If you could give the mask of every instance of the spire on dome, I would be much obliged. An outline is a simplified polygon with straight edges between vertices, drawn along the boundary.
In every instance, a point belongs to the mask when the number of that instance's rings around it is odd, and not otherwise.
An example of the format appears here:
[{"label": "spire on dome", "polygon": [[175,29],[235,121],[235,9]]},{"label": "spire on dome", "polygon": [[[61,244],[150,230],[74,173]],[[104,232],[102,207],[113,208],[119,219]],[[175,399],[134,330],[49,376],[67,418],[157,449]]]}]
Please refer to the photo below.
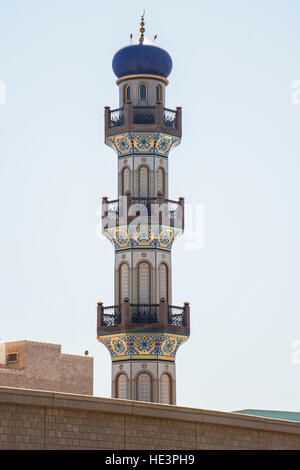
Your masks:
[{"label": "spire on dome", "polygon": [[145,25],[144,21],[145,9],[142,16],[141,15],[141,19],[140,26],[141,26],[140,31],[141,34],[139,40],[140,43],[143,43],[144,39],[144,34],[145,30],[144,25]]}]

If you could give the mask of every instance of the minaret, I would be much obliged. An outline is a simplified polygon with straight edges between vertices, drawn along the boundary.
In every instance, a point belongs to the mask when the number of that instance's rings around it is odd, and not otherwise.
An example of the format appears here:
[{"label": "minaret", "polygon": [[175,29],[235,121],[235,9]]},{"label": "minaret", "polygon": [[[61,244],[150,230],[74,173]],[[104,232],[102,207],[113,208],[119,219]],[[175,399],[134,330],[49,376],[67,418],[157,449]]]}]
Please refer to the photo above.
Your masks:
[{"label": "minaret", "polygon": [[144,36],[144,17],[141,18],[140,38],[118,51],[113,58],[113,68],[119,89],[119,108],[113,110],[105,106],[105,143],[117,152],[118,166],[118,199],[112,200],[102,197],[102,232],[113,242],[115,254],[114,305],[106,306],[98,301],[97,316],[97,338],[110,351],[112,362],[112,397],[150,402],[176,404],[176,388],[175,355],[180,345],[188,339],[190,330],[189,303],[185,302],[183,306],[174,306],[172,302],[172,284],[171,250],[174,239],[183,232],[184,218],[184,200],[181,196],[177,201],[168,200],[168,158],[170,150],[179,144],[181,139],[181,107],[172,110],[165,107],[165,98],[172,61],[169,54]]}]

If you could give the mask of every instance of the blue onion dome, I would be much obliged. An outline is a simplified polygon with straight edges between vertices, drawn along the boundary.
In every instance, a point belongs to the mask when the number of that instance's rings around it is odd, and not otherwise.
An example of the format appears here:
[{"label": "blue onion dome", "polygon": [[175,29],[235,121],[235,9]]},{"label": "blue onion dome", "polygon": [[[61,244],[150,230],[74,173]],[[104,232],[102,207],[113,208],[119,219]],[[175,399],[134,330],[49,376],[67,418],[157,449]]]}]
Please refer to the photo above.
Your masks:
[{"label": "blue onion dome", "polygon": [[148,75],[148,74],[161,76],[167,78],[171,72],[172,68],[172,60],[168,52],[158,46],[151,41],[144,37],[144,24],[142,16],[141,27],[141,35],[139,39],[117,51],[113,58],[112,67],[115,74],[118,78],[129,75],[144,74]]},{"label": "blue onion dome", "polygon": [[167,78],[171,72],[172,68],[172,60],[168,52],[149,41],[149,43],[144,40],[144,42],[133,43],[121,49],[114,55],[112,65],[113,70],[116,76],[119,78],[123,76],[139,74],[149,74],[161,76]]}]

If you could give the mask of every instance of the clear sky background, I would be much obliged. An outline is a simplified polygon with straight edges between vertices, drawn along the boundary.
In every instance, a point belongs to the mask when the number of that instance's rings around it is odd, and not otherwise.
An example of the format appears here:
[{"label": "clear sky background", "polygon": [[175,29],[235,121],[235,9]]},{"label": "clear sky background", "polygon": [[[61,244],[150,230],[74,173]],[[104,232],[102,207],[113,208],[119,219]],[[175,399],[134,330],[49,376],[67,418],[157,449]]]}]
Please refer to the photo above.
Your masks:
[{"label": "clear sky background", "polygon": [[300,5],[298,0],[269,0],[125,1],[103,2],[96,0],[0,0],[0,79],[6,83],[6,104],[0,106],[0,206],[1,210],[0,255],[0,336],[3,342],[25,339],[62,344],[63,353],[83,354],[87,348],[94,357],[94,395],[110,397],[110,354],[96,339],[96,304],[99,299],[109,306],[113,303],[113,249],[109,241],[97,237],[97,210],[103,194],[113,200],[117,195],[117,157],[104,143],[103,106],[118,107],[118,92],[111,66],[113,54],[129,42],[129,34],[138,35],[140,15],[145,7],[146,36],[150,39],[157,33],[157,43],[170,52],[174,63],[167,92],[167,107],[183,106],[183,137],[181,145],[170,153],[170,199],[185,196],[187,204],[204,206],[204,247],[196,250],[187,250],[187,240],[183,237],[173,245],[173,304],[180,305],[187,300],[191,302],[191,337],[177,352],[177,401],[179,405],[221,410],[255,408],[300,411],[300,364],[292,361],[293,343],[300,338],[300,233],[299,210],[300,189],[299,140],[300,106],[291,103],[292,83],[300,78]]}]

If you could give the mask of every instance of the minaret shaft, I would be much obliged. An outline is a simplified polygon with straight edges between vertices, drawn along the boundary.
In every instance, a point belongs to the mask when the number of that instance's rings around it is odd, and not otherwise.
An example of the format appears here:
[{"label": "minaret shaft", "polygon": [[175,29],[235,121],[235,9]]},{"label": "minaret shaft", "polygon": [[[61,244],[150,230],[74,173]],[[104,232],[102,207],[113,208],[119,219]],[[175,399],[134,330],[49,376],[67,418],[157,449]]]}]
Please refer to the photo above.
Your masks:
[{"label": "minaret shaft", "polygon": [[97,332],[98,338],[110,351],[112,359],[112,397],[176,404],[176,383],[175,356],[179,346],[189,338],[189,304],[174,306],[172,300],[172,276],[171,251],[174,240],[184,231],[184,199],[173,201],[168,198],[168,158],[170,150],[181,142],[181,107],[174,110],[165,108],[165,95],[168,73],[162,69],[143,70],[144,63],[139,56],[140,52],[150,47],[150,53],[163,58],[163,62],[155,61],[167,70],[170,65],[168,54],[157,46],[149,46],[149,42],[143,35],[143,41],[136,45],[127,46],[127,54],[136,53],[137,73],[133,74],[127,67],[128,63],[118,56],[126,53],[121,49],[114,57],[114,70],[122,70],[121,76],[117,72],[119,91],[119,108],[115,110],[105,107],[105,143],[116,151],[118,158],[118,199],[111,201],[103,197],[103,232],[115,247],[115,293],[114,305],[105,308],[100,301],[98,307]]}]

